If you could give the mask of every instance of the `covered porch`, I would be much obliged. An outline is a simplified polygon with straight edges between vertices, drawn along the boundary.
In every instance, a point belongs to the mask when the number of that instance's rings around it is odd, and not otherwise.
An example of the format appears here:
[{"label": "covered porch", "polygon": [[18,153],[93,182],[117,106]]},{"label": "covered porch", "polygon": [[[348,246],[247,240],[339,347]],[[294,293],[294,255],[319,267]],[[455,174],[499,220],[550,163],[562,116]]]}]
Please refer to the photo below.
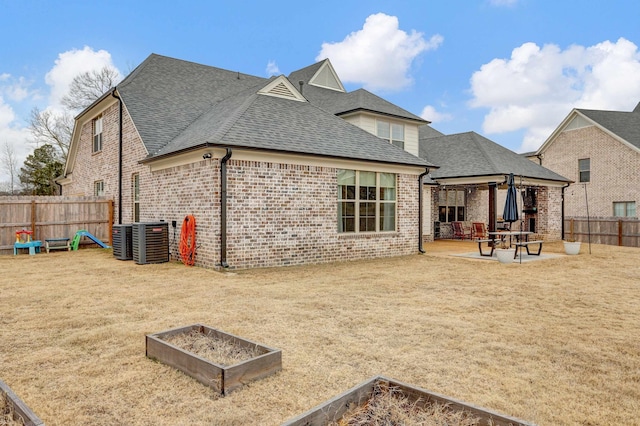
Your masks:
[{"label": "covered porch", "polygon": [[[514,175],[517,192],[519,219],[510,225],[512,229],[535,233],[537,238],[552,241],[561,240],[563,209],[563,190],[571,181],[540,165],[474,132],[436,136],[432,133],[422,132],[420,139],[420,156],[434,164],[439,164],[439,169],[433,171],[424,182],[423,190],[431,197],[431,217],[422,220],[429,220],[433,230],[433,240],[454,238],[452,222],[462,222],[469,230],[473,222],[483,223],[489,233],[505,226],[501,220],[507,192],[507,179],[510,174]],[[467,233],[470,239],[474,233]]]}]

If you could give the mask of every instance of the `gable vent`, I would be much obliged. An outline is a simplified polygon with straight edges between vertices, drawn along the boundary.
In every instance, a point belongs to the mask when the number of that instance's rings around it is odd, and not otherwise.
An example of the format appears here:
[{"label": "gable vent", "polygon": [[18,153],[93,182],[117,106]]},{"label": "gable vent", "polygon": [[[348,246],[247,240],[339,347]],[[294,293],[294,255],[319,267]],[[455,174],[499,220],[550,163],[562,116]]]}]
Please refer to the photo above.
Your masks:
[{"label": "gable vent", "polygon": [[292,93],[289,89],[284,83],[280,82],[280,83],[273,87],[268,93],[272,95],[296,99],[296,95]]}]

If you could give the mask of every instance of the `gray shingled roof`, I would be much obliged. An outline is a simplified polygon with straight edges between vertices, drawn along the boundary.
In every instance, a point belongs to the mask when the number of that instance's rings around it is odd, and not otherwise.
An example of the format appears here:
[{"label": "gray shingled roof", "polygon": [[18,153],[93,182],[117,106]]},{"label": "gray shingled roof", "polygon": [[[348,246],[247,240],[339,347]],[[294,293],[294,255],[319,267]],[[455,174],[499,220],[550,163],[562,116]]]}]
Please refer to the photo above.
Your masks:
[{"label": "gray shingled roof", "polygon": [[154,154],[169,143],[176,135],[183,131],[198,117],[217,103],[242,90],[269,80],[240,73],[152,54],[123,81],[117,85],[118,92],[122,98],[150,155]]},{"label": "gray shingled roof", "polygon": [[576,109],[581,113],[587,117],[631,144],[640,149],[640,102],[632,112],[607,111],[599,110]]},{"label": "gray shingled roof", "polygon": [[343,92],[311,85],[309,85],[309,81],[327,59],[317,63],[294,72],[290,73],[288,78],[296,88],[299,88],[299,81],[303,81],[303,94],[309,101],[318,106],[335,115],[339,115],[355,111],[370,111],[405,119],[427,123],[428,121],[364,89],[360,89],[350,92]]},{"label": "gray shingled roof", "polygon": [[118,90],[149,152],[149,159],[204,145],[211,144],[361,160],[417,166],[429,166],[428,162],[410,154],[310,103],[257,94],[259,90],[268,84],[269,80],[156,55],[152,55],[118,86]]},{"label": "gray shingled roof", "polygon": [[432,172],[432,179],[460,177],[475,177],[514,173],[516,175],[532,178],[563,182],[571,181],[474,132],[463,133],[420,139],[420,156],[430,162],[437,164],[441,167]]},{"label": "gray shingled roof", "polygon": [[219,145],[330,157],[421,166],[429,166],[425,160],[418,158],[395,146],[307,102],[302,102],[270,96],[257,94],[253,91],[249,91],[222,103],[204,114],[168,145],[159,155],[186,149],[206,143]]}]

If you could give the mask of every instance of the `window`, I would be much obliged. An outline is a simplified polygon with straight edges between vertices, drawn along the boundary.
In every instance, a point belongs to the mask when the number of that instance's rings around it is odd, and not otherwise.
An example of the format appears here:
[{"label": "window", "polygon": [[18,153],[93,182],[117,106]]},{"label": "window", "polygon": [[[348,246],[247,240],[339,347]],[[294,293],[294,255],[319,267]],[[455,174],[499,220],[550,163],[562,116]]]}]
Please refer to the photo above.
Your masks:
[{"label": "window", "polygon": [[392,173],[383,173],[349,170],[339,170],[337,175],[338,185],[338,232],[342,233],[375,232],[396,231],[396,175]]},{"label": "window", "polygon": [[590,159],[588,158],[586,159],[580,159],[578,160],[579,164],[579,182],[590,182]]},{"label": "window", "polygon": [[465,221],[465,191],[463,190],[448,189],[439,191],[439,222]]},{"label": "window", "polygon": [[104,181],[95,181],[94,184],[94,195],[97,196],[103,196],[104,194]]},{"label": "window", "polygon": [[139,174],[135,173],[132,177],[132,189],[133,211],[133,222],[140,222],[140,181]]},{"label": "window", "polygon": [[392,144],[404,149],[404,125],[381,120],[377,120],[377,136],[383,139],[390,141]]},{"label": "window", "polygon": [[636,217],[636,202],[613,202],[613,213],[615,217]]},{"label": "window", "polygon": [[100,152],[102,149],[102,143],[103,123],[103,119],[101,115],[93,121],[93,146],[92,153]]}]

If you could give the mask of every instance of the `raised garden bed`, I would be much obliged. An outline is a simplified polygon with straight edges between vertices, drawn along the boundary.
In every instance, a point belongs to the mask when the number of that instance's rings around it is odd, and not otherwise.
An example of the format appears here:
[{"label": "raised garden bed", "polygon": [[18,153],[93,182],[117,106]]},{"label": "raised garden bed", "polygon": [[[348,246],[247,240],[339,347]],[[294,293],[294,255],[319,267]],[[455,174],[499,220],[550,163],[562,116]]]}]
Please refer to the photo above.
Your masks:
[{"label": "raised garden bed", "polygon": [[483,426],[533,426],[533,424],[519,419],[507,416],[451,398],[391,379],[380,376],[376,376],[361,384],[286,422],[281,426],[312,426],[382,424],[402,424],[406,425],[417,424],[442,424],[466,426],[478,425]]},{"label": "raised garden bed", "polygon": [[199,324],[187,326],[151,334],[146,336],[146,356],[171,366],[190,376],[223,395],[227,394],[251,381],[268,376],[282,369],[281,350],[272,348]]},{"label": "raised garden bed", "polygon": [[14,426],[12,425],[37,426],[44,426],[43,421],[39,419],[25,403],[17,397],[17,395],[0,379],[0,424]]}]

